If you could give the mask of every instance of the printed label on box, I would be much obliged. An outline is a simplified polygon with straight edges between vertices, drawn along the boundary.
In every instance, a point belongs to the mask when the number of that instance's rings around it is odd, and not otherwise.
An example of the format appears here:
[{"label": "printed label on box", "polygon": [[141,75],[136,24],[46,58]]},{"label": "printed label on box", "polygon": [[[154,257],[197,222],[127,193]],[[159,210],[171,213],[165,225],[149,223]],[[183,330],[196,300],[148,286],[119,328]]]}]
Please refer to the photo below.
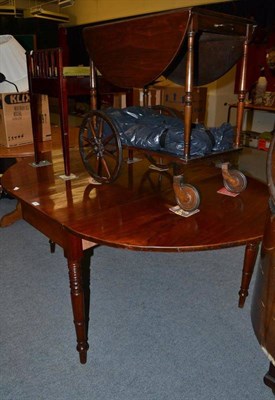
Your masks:
[{"label": "printed label on box", "polygon": [[[12,147],[32,143],[33,141],[32,126],[30,104],[30,97],[28,92],[23,92],[19,93],[4,93],[0,94],[0,145],[8,147]],[[47,140],[51,139],[51,131],[48,98],[46,95],[40,95],[38,99],[38,108],[40,115],[42,136],[41,140]]]}]

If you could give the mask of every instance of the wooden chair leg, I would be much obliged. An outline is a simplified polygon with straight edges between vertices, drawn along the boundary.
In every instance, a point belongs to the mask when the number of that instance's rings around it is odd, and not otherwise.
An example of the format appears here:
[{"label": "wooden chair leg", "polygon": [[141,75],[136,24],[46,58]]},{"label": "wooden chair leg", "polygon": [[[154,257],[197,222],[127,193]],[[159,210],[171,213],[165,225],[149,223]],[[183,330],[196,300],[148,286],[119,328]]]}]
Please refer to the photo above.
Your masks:
[{"label": "wooden chair leg", "polygon": [[128,149],[128,161],[132,161],[133,159],[133,150],[132,149]]},{"label": "wooden chair leg", "polygon": [[258,252],[260,241],[256,242],[248,243],[246,246],[244,259],[242,275],[241,285],[239,293],[239,306],[241,309],[244,305],[246,298],[248,295],[248,291],[254,268]]},{"label": "wooden chair leg", "polygon": [[49,240],[50,248],[51,253],[54,253],[55,251],[55,246],[56,246],[55,242],[54,242],[51,240]]},{"label": "wooden chair leg", "polygon": [[266,374],[263,379],[265,384],[272,389],[273,394],[275,394],[275,366],[271,363],[270,362],[269,370]]}]

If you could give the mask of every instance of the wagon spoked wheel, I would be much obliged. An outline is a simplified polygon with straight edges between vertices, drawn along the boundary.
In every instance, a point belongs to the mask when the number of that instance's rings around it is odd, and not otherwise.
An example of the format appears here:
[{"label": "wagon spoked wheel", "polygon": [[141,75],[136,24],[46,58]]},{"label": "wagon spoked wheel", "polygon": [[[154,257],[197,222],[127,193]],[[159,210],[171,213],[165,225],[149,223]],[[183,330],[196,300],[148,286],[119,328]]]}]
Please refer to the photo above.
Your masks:
[{"label": "wagon spoked wheel", "polygon": [[79,148],[82,160],[86,169],[95,180],[102,183],[111,183],[116,179],[119,173],[123,159],[122,146],[119,134],[116,127],[110,118],[101,111],[94,110],[85,116],[80,127],[79,138]]}]

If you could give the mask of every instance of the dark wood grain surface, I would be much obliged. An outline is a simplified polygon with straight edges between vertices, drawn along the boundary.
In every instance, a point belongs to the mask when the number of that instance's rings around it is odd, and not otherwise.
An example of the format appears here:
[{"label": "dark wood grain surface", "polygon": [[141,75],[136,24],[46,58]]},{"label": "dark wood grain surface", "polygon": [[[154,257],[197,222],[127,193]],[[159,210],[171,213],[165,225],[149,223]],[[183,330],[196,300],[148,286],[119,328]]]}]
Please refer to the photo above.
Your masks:
[{"label": "dark wood grain surface", "polygon": [[104,78],[115,85],[126,88],[141,87],[151,84],[163,74],[176,83],[185,85],[186,49],[187,32],[192,31],[198,33],[194,50],[200,54],[195,60],[195,85],[204,85],[217,79],[228,71],[242,55],[244,41],[248,32],[247,28],[251,21],[219,13],[211,12],[194,7],[195,8],[183,8],[162,12],[126,18],[114,21],[101,22],[84,28],[83,33],[85,45],[91,59]]},{"label": "dark wood grain surface", "polygon": [[178,167],[185,176],[187,182],[191,183],[199,189],[201,196],[200,211],[187,219],[173,213],[168,209],[176,204],[172,184],[172,171],[160,172],[148,168],[148,161],[144,160],[134,164],[123,163],[122,173],[115,183],[107,185],[96,185],[89,183],[89,176],[81,163],[78,150],[71,150],[72,170],[78,177],[72,181],[59,178],[63,173],[63,158],[59,150],[52,153],[53,165],[35,168],[26,160],[20,161],[7,170],[3,177],[3,185],[8,192],[17,197],[21,205],[23,219],[49,238],[51,243],[57,243],[63,248],[68,267],[73,316],[80,362],[84,364],[87,360],[88,343],[87,338],[89,291],[87,279],[83,277],[82,262],[85,249],[95,243],[136,250],[159,251],[187,251],[204,250],[246,244],[243,267],[241,286],[239,293],[239,306],[242,307],[246,298],[260,242],[262,238],[268,198],[267,186],[253,179],[248,179],[247,189],[236,197],[227,197],[216,192],[223,186],[221,171],[208,162],[195,164],[187,168],[183,164]]},{"label": "dark wood grain surface", "polygon": [[[73,164],[73,171],[77,176],[76,180],[64,181],[58,177],[62,172],[62,157],[55,158],[53,166],[34,168],[24,161],[16,164],[4,175],[3,184],[8,191],[39,213],[43,213],[60,224],[66,229],[82,238],[107,245],[136,249],[147,250],[175,251],[198,250],[245,244],[249,241],[261,239],[263,231],[268,198],[266,185],[253,179],[248,179],[247,189],[236,197],[230,197],[216,193],[223,185],[220,169],[210,165],[187,166],[185,173],[186,181],[194,185],[199,189],[201,197],[200,212],[188,218],[180,217],[168,209],[176,204],[172,184],[172,172],[159,172],[148,169],[149,164],[146,160],[130,165],[124,163],[121,175],[115,183],[108,185],[97,185],[89,184],[89,176],[83,167],[77,151],[71,153]],[[20,187],[16,192],[13,187]],[[33,201],[40,204],[32,205]]]}]

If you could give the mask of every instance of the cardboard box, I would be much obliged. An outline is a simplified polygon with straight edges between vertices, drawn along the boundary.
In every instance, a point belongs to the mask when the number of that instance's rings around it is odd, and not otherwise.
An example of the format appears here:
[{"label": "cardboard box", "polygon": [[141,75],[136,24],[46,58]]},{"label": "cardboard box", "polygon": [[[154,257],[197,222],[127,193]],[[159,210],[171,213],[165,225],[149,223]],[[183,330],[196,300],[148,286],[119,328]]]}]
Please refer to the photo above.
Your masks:
[{"label": "cardboard box", "polygon": [[268,151],[272,140],[273,134],[270,132],[264,132],[260,134],[258,142],[258,149],[261,150]]},{"label": "cardboard box", "polygon": [[[177,86],[173,87],[171,86],[167,86],[162,88],[162,104],[167,107],[175,109],[179,111],[184,115],[185,99],[185,92],[184,87]],[[192,93],[192,122],[199,123],[197,122],[204,123],[205,119],[206,110],[207,92],[207,88],[203,87],[195,87]]]},{"label": "cardboard box", "polygon": [[271,143],[271,141],[266,139],[259,139],[258,142],[258,149],[261,150],[268,151]]},{"label": "cardboard box", "polygon": [[[21,92],[19,93],[4,93],[0,94],[0,145],[8,147],[13,147],[32,143],[33,141],[32,127],[29,92]],[[39,118],[41,122],[41,128],[42,136],[41,140],[47,140],[51,139],[51,131],[49,110],[48,101],[48,97],[44,95],[39,95],[38,102]]]},{"label": "cardboard box", "polygon": [[259,137],[259,133],[255,132],[251,132],[247,131],[249,132],[243,132],[243,145],[247,147],[256,148],[258,148]]},{"label": "cardboard box", "polygon": [[39,119],[42,132],[42,141],[44,141],[51,140],[52,136],[51,135],[51,128],[50,117],[48,95],[42,95],[42,94],[38,96],[38,107]]},{"label": "cardboard box", "polygon": [[113,105],[111,105],[115,108],[125,108],[126,106],[126,93],[122,92],[121,93],[117,92],[119,93],[113,93]]},{"label": "cardboard box", "polygon": [[30,100],[28,92],[22,92],[20,93],[4,93],[0,94],[0,145],[8,147],[12,147],[31,143],[33,142],[32,127],[30,108]]},{"label": "cardboard box", "polygon": [[[162,101],[162,89],[158,88],[149,88],[148,91],[148,106],[160,105]],[[134,88],[133,91],[133,105],[136,106],[144,106],[144,102],[143,89],[138,88]]]}]

